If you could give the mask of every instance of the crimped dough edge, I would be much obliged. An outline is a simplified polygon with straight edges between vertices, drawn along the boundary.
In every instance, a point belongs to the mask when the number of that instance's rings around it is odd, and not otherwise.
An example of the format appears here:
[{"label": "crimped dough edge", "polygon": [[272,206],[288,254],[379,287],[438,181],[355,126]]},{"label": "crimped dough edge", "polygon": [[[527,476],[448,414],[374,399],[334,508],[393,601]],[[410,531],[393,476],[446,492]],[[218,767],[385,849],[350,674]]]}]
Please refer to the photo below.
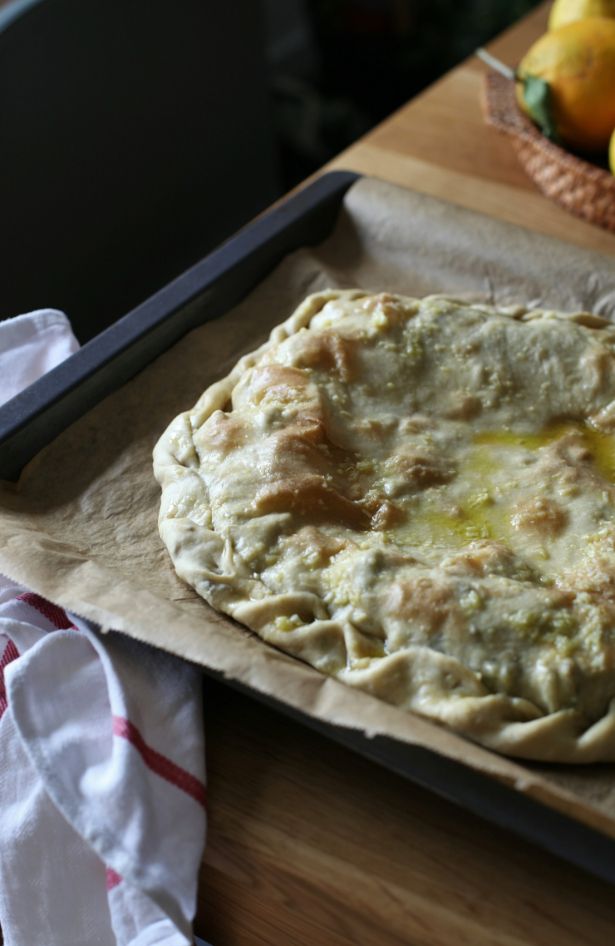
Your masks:
[{"label": "crimped dough edge", "polygon": [[[388,703],[441,724],[497,752],[533,760],[567,763],[615,762],[615,698],[611,700],[606,713],[588,726],[584,716],[571,708],[546,713],[527,699],[486,691],[478,676],[458,659],[424,646],[413,646],[378,659],[373,667],[337,670],[345,661],[344,624],[329,618],[324,602],[308,592],[274,594],[260,579],[246,576],[243,567],[218,533],[191,518],[190,511],[196,504],[208,505],[207,489],[199,475],[197,452],[186,447],[193,433],[216,411],[227,408],[233,391],[245,371],[257,364],[270,349],[307,326],[328,301],[338,299],[357,300],[375,294],[361,290],[328,290],[311,294],[287,320],[273,329],[267,341],[254,351],[240,358],[228,375],[207,388],[192,409],[177,415],[160,438],[153,452],[154,474],[162,489],[159,530],[178,576],[214,607],[257,633],[263,640],[315,667]],[[291,633],[276,629],[276,619],[299,612],[312,618]],[[497,311],[517,318],[528,311],[532,319],[553,316],[552,312],[516,307]],[[583,312],[561,316],[593,328],[605,321],[589,313]],[[180,502],[186,510],[184,515],[168,515],[168,508]],[[465,300],[440,295],[429,297],[469,305]],[[397,296],[411,303],[419,300]]]}]

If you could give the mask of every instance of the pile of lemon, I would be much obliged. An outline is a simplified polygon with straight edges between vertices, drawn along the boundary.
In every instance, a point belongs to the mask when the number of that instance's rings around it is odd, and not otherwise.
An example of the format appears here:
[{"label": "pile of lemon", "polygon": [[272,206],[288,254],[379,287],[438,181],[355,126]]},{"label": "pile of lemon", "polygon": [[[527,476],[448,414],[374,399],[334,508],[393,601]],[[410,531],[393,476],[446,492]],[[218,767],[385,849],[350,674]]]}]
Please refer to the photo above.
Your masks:
[{"label": "pile of lemon", "polygon": [[590,156],[602,156],[608,153],[611,171],[615,174],[615,0],[555,0],[549,18],[548,31],[529,50],[523,58],[517,71],[520,104],[529,115],[532,111],[525,93],[527,80],[543,80],[549,93],[549,106],[554,136],[563,146]]}]

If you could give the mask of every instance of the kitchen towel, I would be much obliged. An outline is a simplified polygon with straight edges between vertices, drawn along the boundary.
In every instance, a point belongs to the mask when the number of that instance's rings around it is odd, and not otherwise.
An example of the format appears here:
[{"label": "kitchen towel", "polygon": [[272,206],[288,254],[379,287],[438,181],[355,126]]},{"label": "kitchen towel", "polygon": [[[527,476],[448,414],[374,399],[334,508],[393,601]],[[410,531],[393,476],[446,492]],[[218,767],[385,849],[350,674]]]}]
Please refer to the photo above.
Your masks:
[{"label": "kitchen towel", "polygon": [[[184,946],[192,942],[191,923],[195,910],[198,872],[206,831],[204,749],[200,672],[192,665],[114,632],[102,634],[95,626],[55,606],[31,591],[0,577],[0,922],[6,946]],[[53,310],[43,310],[0,323],[0,402],[5,401],[78,348],[66,316]]]}]

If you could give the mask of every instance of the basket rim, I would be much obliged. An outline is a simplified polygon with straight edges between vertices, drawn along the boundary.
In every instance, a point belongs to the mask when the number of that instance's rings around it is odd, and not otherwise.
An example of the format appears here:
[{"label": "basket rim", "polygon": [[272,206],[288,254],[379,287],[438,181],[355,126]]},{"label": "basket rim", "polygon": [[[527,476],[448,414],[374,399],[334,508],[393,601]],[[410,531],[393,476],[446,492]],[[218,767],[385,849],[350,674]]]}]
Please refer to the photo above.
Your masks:
[{"label": "basket rim", "polygon": [[485,118],[488,124],[512,138],[517,147],[525,143],[544,156],[545,160],[557,165],[607,192],[612,192],[615,199],[615,176],[605,169],[549,140],[518,107],[515,91],[515,80],[491,71],[484,75],[483,92],[483,107]]}]

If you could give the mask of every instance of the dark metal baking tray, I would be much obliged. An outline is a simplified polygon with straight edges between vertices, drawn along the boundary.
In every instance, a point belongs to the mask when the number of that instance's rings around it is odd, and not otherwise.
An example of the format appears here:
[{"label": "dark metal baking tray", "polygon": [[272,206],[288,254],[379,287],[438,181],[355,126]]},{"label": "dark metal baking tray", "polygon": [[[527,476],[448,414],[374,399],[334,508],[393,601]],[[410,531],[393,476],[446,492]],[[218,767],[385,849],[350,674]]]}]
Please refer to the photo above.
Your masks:
[{"label": "dark metal baking tray", "polygon": [[[84,345],[81,349],[0,408],[0,479],[17,479],[22,468],[38,451],[81,415],[122,384],[194,327],[222,315],[238,302],[267,275],[284,256],[303,245],[314,245],[324,239],[332,229],[343,195],[358,176],[350,172],[336,172],[324,176],[242,229],[238,234],[135,309]],[[78,316],[73,316],[73,327],[79,335]]]},{"label": "dark metal baking tray", "polygon": [[[358,176],[348,172],[328,173],[269,211],[180,277],[109,328],[0,409],[0,478],[16,479],[25,464],[68,425],[126,381],[195,326],[223,315],[261,281],[285,255],[301,246],[317,244],[332,231],[345,193]],[[409,779],[614,884],[615,880],[615,840],[469,767],[421,747],[410,746],[382,736],[368,738],[357,731],[346,730],[319,721],[276,700],[226,679],[221,682],[236,688],[402,776]]]}]

